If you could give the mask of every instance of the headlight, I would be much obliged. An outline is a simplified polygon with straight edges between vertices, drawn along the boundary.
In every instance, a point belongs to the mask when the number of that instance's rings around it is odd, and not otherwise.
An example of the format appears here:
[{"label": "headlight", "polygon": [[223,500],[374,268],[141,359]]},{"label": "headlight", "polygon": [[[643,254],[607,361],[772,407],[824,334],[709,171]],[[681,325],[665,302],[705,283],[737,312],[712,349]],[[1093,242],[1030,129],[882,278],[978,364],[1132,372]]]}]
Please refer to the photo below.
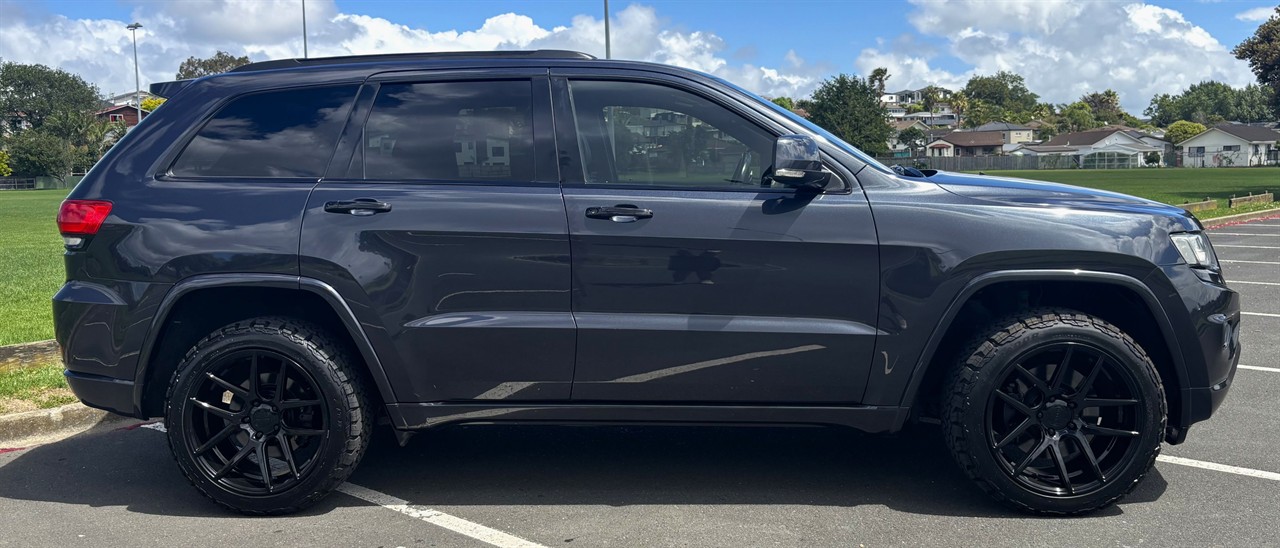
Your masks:
[{"label": "headlight", "polygon": [[1220,268],[1218,261],[1209,242],[1207,235],[1201,232],[1194,233],[1175,233],[1170,235],[1172,241],[1186,263],[1190,266],[1196,268],[1206,268],[1216,271]]}]

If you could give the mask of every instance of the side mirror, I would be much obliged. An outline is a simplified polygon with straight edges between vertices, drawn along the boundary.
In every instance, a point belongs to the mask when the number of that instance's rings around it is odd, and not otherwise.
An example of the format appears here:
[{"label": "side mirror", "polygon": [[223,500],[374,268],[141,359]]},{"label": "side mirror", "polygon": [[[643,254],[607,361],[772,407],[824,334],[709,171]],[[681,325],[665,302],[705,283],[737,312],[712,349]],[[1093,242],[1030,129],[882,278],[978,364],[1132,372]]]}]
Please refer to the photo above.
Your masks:
[{"label": "side mirror", "polygon": [[773,166],[771,177],[773,181],[790,187],[815,190],[823,189],[830,181],[830,173],[824,170],[821,162],[817,143],[813,138],[803,135],[783,135],[775,140]]}]

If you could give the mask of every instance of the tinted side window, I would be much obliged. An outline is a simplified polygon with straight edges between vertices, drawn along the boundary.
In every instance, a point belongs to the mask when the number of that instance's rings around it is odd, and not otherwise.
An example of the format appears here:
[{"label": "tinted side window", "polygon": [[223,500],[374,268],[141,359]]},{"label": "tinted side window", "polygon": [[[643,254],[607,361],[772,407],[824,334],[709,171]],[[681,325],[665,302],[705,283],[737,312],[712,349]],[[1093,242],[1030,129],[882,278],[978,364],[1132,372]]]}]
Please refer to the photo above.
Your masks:
[{"label": "tinted side window", "polygon": [[581,80],[570,83],[580,148],[588,184],[618,184],[675,187],[760,187],[763,182],[762,177],[771,159],[773,135],[722,106],[688,92],[660,85],[634,82]]},{"label": "tinted side window", "polygon": [[531,113],[532,107],[532,88],[529,80],[508,81],[440,82],[382,85],[365,127],[363,142],[364,173],[366,179],[494,181],[530,181],[534,179],[534,150]]},{"label": "tinted side window", "polygon": [[286,90],[253,94],[236,99],[221,109],[198,133],[174,163],[170,172],[176,176],[215,177],[321,177],[331,157],[340,131],[347,118],[357,86],[337,86]]}]

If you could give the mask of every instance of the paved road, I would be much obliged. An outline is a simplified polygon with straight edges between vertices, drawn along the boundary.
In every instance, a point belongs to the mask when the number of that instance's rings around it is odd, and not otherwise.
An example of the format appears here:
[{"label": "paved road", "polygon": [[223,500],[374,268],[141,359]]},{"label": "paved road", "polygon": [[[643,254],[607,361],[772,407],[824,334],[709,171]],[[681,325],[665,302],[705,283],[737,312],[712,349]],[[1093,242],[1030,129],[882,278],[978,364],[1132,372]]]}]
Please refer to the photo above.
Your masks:
[{"label": "paved road", "polygon": [[29,449],[0,453],[0,546],[334,545],[338,546],[516,546],[522,540],[546,546],[1051,545],[1274,545],[1280,536],[1280,450],[1280,405],[1280,284],[1280,261],[1280,219],[1213,230],[1219,253],[1225,261],[1227,278],[1244,296],[1246,351],[1234,389],[1218,416],[1192,429],[1188,443],[1165,447],[1165,455],[1244,469],[1220,471],[1163,461],[1124,503],[1094,515],[1070,519],[1037,519],[1010,512],[989,501],[955,470],[934,429],[925,427],[891,438],[833,429],[634,427],[459,427],[421,434],[402,450],[383,432],[346,488],[381,505],[339,492],[301,515],[278,518],[248,518],[227,514],[194,492],[173,465],[161,432],[148,428],[97,431]]}]

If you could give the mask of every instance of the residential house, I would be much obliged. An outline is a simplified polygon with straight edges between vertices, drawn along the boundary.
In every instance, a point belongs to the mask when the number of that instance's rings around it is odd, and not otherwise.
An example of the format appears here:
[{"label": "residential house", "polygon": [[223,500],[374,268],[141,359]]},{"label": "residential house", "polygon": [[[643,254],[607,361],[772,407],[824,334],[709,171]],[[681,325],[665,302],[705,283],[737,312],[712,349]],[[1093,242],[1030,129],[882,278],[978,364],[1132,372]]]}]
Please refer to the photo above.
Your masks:
[{"label": "residential house", "polygon": [[1153,152],[1159,154],[1164,153],[1164,147],[1154,146],[1133,135],[1134,129],[1123,126],[1108,126],[1103,128],[1059,135],[1041,144],[1023,144],[1010,153],[1021,155],[1060,155],[1074,157],[1076,166],[1082,168],[1131,168],[1145,165],[1146,155]]},{"label": "residential house", "polygon": [[1178,148],[1183,152],[1181,165],[1185,167],[1211,167],[1276,165],[1280,164],[1280,147],[1276,146],[1280,138],[1280,133],[1267,127],[1239,124],[1220,124],[1178,144]]},{"label": "residential house", "polygon": [[903,131],[909,128],[915,128],[920,130],[926,137],[931,128],[919,120],[894,120],[889,122],[895,131],[888,141],[888,149],[891,156],[896,157],[910,157],[912,152],[906,144],[901,143],[898,139],[898,135]]},{"label": "residential house", "polygon": [[953,113],[931,112],[926,111],[903,115],[901,118],[907,120],[917,120],[931,126],[955,127],[959,121],[957,116]]},{"label": "residential house", "polygon": [[926,147],[927,155],[933,157],[972,156],[991,155],[999,153],[1004,142],[1002,131],[953,131],[929,143]]},{"label": "residential house", "polygon": [[1034,140],[1034,130],[1030,127],[1004,122],[989,122],[972,129],[972,131],[1001,131],[1004,140],[1004,144],[1009,145],[1029,142]]},{"label": "residential house", "polygon": [[105,102],[115,106],[136,105],[139,100],[144,101],[155,96],[148,92],[143,90],[136,94],[132,91],[107,98]]},{"label": "residential house", "polygon": [[[137,125],[139,121],[139,109],[131,105],[119,105],[101,109],[93,114],[98,118],[105,119],[114,122],[123,122],[125,126],[130,128]],[[143,108],[140,113],[143,119],[151,113]]]}]

